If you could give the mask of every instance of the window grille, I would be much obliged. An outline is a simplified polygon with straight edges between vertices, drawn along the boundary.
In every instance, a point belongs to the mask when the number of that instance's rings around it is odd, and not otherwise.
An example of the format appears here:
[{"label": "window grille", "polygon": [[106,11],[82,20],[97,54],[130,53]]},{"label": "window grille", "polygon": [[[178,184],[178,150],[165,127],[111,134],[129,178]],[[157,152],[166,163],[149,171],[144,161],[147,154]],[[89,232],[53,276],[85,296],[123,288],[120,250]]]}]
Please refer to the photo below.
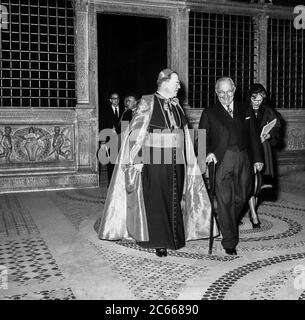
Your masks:
[{"label": "window grille", "polygon": [[277,108],[305,108],[305,93],[304,73],[305,57],[304,53],[305,45],[305,34],[304,29],[294,29],[293,20],[272,18],[268,22],[268,37],[267,60],[267,88],[270,95],[270,98]]},{"label": "window grille", "polygon": [[74,51],[74,11],[70,0],[1,0],[1,4],[5,6],[8,12],[8,28],[0,30],[0,105],[4,107],[75,107],[75,74]]},{"label": "window grille", "polygon": [[237,99],[244,101],[246,98],[246,93],[250,86],[253,82],[254,74],[253,68],[254,64],[254,28],[252,18],[248,16],[244,16],[221,14],[198,12],[190,12],[189,35],[189,103],[191,107],[198,108],[208,107],[208,106],[216,103],[215,84],[218,77],[227,76],[231,77],[237,86]]}]

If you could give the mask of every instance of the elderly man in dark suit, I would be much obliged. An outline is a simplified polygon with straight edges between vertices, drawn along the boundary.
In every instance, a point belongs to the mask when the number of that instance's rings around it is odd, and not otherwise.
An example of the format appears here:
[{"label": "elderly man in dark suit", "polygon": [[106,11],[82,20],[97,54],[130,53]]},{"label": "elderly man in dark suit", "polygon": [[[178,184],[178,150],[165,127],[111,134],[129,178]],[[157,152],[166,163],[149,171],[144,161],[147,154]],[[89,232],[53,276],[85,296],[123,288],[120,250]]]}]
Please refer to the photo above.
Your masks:
[{"label": "elderly man in dark suit", "polygon": [[242,211],[252,190],[254,170],[262,170],[263,166],[263,159],[260,141],[258,131],[255,122],[255,117],[252,110],[247,106],[234,101],[234,96],[236,88],[232,78],[224,77],[217,81],[215,88],[218,99],[217,104],[204,110],[199,123],[199,129],[206,129],[206,141],[207,153],[206,162],[209,163],[213,161],[216,165],[215,191],[217,204],[217,213],[218,221],[222,237],[222,245],[228,255],[237,255],[236,248],[238,241],[238,226]]}]

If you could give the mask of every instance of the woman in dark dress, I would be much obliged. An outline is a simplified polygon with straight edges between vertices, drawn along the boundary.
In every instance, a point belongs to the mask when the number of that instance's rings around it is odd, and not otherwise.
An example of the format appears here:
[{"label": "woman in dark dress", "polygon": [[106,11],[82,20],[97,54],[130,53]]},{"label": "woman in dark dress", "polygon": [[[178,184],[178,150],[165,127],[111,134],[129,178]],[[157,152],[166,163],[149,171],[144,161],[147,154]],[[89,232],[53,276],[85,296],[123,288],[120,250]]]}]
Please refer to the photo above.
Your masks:
[{"label": "woman in dark dress", "polygon": [[267,94],[265,88],[260,84],[258,83],[253,85],[249,93],[249,99],[256,118],[259,131],[261,133],[264,126],[276,119],[275,125],[268,133],[262,134],[260,136],[261,141],[264,153],[264,168],[261,173],[256,173],[256,178],[254,192],[253,196],[249,199],[250,214],[250,218],[254,229],[255,228],[260,228],[260,223],[257,216],[257,196],[261,188],[272,188],[275,176],[273,156],[273,148],[279,143],[281,136],[281,115],[271,107],[266,104],[266,98]]}]

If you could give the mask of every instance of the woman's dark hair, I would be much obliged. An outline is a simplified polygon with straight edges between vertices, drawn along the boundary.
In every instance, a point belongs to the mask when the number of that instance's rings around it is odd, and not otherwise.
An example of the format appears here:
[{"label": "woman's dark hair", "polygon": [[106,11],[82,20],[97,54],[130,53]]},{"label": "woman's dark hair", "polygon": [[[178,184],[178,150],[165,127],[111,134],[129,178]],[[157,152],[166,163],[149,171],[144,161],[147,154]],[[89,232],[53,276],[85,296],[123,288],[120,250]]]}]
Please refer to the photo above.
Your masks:
[{"label": "woman's dark hair", "polygon": [[268,104],[267,99],[267,94],[266,90],[262,84],[258,83],[254,83],[251,87],[249,91],[248,90],[247,102],[250,106],[251,102],[251,97],[253,94],[257,94],[260,93],[264,98],[262,103],[261,106],[265,106],[263,105]]},{"label": "woman's dark hair", "polygon": [[252,98],[250,97],[254,94],[261,93],[265,99],[267,95],[267,94],[266,90],[263,85],[259,83],[254,83],[256,84],[253,84],[249,92],[249,97]]}]

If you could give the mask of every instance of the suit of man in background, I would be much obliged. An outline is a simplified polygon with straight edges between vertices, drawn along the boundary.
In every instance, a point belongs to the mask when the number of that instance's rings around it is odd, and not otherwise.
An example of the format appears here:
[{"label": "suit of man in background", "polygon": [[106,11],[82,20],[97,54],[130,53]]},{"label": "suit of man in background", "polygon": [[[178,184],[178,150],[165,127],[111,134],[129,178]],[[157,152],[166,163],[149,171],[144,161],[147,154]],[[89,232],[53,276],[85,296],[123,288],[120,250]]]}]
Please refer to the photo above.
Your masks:
[{"label": "suit of man in background", "polygon": [[126,96],[124,100],[125,108],[125,109],[121,117],[121,123],[122,121],[126,121],[130,122],[132,119],[134,114],[135,114],[137,107],[137,102],[138,102],[135,96],[133,95],[128,95],[130,96]]},{"label": "suit of man in background", "polygon": [[236,247],[238,243],[238,224],[244,207],[252,190],[254,168],[260,171],[263,166],[263,159],[261,146],[253,112],[247,105],[243,105],[234,101],[235,87],[234,82],[229,78],[222,78],[217,81],[215,88],[218,99],[217,104],[203,111],[199,124],[199,129],[206,129],[206,137],[207,155],[206,162],[212,162],[217,163],[216,170],[215,190],[217,205],[217,215],[221,233],[222,233],[222,245],[228,255],[236,255]]},{"label": "suit of man in background", "polygon": [[[120,119],[124,111],[124,107],[120,106],[119,103],[119,96],[118,94],[114,92],[111,96],[109,100],[111,105],[107,105],[103,110],[101,116],[101,130],[106,129],[112,129],[116,134],[120,134],[121,130],[120,125]],[[109,162],[107,165],[108,184],[110,183],[114,167],[114,163]],[[101,141],[102,145],[101,147],[105,146],[105,143],[108,142],[109,138]]]}]

